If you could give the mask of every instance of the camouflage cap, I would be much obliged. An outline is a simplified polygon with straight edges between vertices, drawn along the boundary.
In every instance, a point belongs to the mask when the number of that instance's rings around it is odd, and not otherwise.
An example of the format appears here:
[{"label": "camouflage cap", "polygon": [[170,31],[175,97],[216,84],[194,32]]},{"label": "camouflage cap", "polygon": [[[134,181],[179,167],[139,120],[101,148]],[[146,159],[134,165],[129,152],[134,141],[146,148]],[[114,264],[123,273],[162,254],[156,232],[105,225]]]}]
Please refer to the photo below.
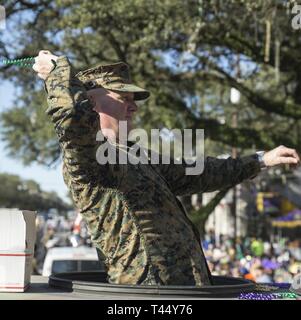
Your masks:
[{"label": "camouflage cap", "polygon": [[95,88],[100,87],[110,90],[125,92],[134,92],[134,100],[145,100],[150,96],[150,92],[135,85],[131,83],[129,71],[129,67],[126,63],[122,62],[117,63],[104,65],[98,65],[95,67],[79,72],[76,76],[79,80],[83,82],[87,90]]}]

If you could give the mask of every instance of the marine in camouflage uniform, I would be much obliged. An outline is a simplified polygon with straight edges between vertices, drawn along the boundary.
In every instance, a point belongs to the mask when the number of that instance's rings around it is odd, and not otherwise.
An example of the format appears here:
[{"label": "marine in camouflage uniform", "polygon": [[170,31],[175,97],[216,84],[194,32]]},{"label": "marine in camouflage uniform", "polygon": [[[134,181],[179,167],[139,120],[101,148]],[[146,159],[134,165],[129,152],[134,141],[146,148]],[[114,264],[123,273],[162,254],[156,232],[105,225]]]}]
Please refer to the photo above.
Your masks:
[{"label": "marine in camouflage uniform", "polygon": [[[260,165],[255,155],[236,159],[229,159],[206,158],[203,174],[197,175],[185,175],[185,164],[156,165],[148,164],[112,164],[100,165],[96,159],[96,152],[101,143],[95,139],[100,127],[99,115],[95,112],[87,96],[87,89],[99,86],[109,89],[134,92],[135,100],[147,98],[150,93],[130,83],[127,64],[121,63],[96,67],[75,75],[67,57],[61,55],[56,62],[56,66],[45,81],[48,94],[48,108],[46,112],[52,118],[63,155],[63,177],[71,192],[75,202],[86,222],[94,245],[105,255],[110,283],[125,284],[194,285],[198,286],[210,284],[210,275],[200,243],[200,236],[188,218],[177,196],[190,195],[196,193],[213,191],[236,185],[245,179],[254,177],[260,170]],[[118,153],[129,152],[131,145],[116,144]]]}]

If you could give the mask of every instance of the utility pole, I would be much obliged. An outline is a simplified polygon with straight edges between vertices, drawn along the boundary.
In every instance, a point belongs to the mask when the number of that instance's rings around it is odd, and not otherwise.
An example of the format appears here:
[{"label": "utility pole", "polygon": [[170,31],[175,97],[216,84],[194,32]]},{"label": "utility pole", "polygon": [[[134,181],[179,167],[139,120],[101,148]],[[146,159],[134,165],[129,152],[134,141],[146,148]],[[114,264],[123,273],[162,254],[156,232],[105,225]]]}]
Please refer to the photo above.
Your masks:
[{"label": "utility pole", "polygon": [[[233,227],[234,231],[233,237],[234,241],[234,244],[236,244],[237,232],[237,188],[235,185],[232,189],[232,196],[231,211],[231,215],[233,218],[234,223]],[[232,104],[236,104],[239,103],[240,99],[240,92],[234,88],[231,88],[231,93],[230,95]],[[238,115],[236,110],[235,110],[232,115],[232,126],[233,128],[237,128],[237,121]],[[233,146],[232,149],[232,153],[231,155],[233,159],[237,158],[237,148]]]},{"label": "utility pole", "polygon": [[[234,244],[236,248],[237,236],[237,190],[237,186],[233,186],[233,192],[231,210],[231,216],[232,214],[234,224],[233,225],[234,233],[233,231]],[[239,104],[240,100],[240,92],[235,88],[231,88],[230,96],[230,100],[233,105],[238,104]],[[235,110],[232,115],[232,126],[233,128],[237,128],[238,124],[238,112],[239,111]],[[239,55],[237,59],[236,70],[236,78],[239,79],[240,77],[240,67],[239,62],[240,64]],[[237,158],[238,154],[237,148],[234,146],[232,146],[232,158]]]},{"label": "utility pole", "polygon": [[[234,244],[236,244],[237,236],[237,186],[234,186],[233,189],[232,208],[232,214],[234,221]],[[235,111],[232,116],[232,126],[233,128],[237,128],[237,120],[238,116],[237,111]],[[236,147],[232,147],[232,158],[236,159],[237,157],[237,149]]]}]

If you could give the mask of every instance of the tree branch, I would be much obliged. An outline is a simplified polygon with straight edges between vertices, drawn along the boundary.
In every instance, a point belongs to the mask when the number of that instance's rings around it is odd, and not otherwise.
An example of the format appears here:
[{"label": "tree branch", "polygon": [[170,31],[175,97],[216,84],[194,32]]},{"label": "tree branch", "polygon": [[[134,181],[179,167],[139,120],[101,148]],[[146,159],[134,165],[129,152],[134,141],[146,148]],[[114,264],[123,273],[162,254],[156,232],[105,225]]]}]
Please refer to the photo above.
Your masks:
[{"label": "tree branch", "polygon": [[301,147],[297,145],[291,135],[284,135],[280,132],[273,132],[262,130],[258,130],[250,128],[233,128],[225,124],[221,124],[218,120],[205,118],[199,118],[195,116],[185,102],[175,97],[173,94],[163,93],[156,98],[157,104],[162,105],[169,109],[171,105],[173,109],[185,114],[186,118],[189,123],[189,127],[193,129],[205,129],[205,137],[212,139],[210,140],[221,142],[227,145],[239,147],[243,149],[247,149],[256,147],[265,150],[273,148],[277,145],[281,144],[293,147],[300,150]]},{"label": "tree branch", "polygon": [[201,209],[191,211],[189,215],[190,218],[195,225],[203,232],[204,230],[204,225],[209,216],[224,197],[230,189],[231,188],[227,188],[218,192],[210,201],[207,205],[200,208]]}]

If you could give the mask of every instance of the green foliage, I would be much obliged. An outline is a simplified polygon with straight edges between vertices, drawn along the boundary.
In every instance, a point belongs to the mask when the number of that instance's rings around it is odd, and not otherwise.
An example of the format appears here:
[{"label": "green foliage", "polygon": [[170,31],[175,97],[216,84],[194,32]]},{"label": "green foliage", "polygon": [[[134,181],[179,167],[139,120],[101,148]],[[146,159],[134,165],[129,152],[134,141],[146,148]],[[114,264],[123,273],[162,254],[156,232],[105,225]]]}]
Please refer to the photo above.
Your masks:
[{"label": "green foliage", "polygon": [[55,192],[46,192],[42,191],[39,185],[35,181],[31,180],[23,180],[18,176],[9,174],[1,173],[0,176],[1,183],[0,186],[0,206],[7,208],[18,208],[24,210],[30,210],[44,212],[48,212],[52,208],[56,208],[61,215],[67,212],[66,211],[71,209],[71,206],[63,202],[58,196]]},{"label": "green foliage", "polygon": [[16,101],[17,106],[2,113],[2,121],[3,125],[2,130],[3,138],[8,147],[9,155],[15,158],[19,158],[23,159],[23,163],[27,165],[34,161],[40,164],[49,165],[58,159],[59,155],[59,150],[53,126],[49,125],[49,121],[42,106],[46,104],[44,92],[36,91],[24,91],[22,97],[22,106]]},{"label": "green foliage", "polygon": [[[291,1],[253,0],[208,1],[196,0],[101,0],[82,1],[76,0],[8,1],[6,7],[8,22],[15,32],[0,44],[0,54],[7,58],[14,58],[37,55],[40,49],[48,49],[58,54],[67,54],[78,71],[101,62],[108,63],[122,60],[131,65],[133,81],[152,92],[151,98],[139,107],[139,112],[136,117],[136,126],[147,128],[205,128],[206,154],[228,152],[232,146],[237,146],[239,152],[257,149],[269,149],[281,144],[301,150],[300,138],[301,98],[301,53],[300,31],[291,28]],[[2,67],[1,77],[13,81],[20,90],[14,105],[2,114],[3,136],[11,156],[21,158],[26,165],[34,161],[45,165],[59,160],[59,148],[51,125],[44,115],[46,104],[43,91],[34,74],[16,67]],[[230,103],[230,87],[238,89],[242,94],[240,103],[236,106]],[[233,113],[238,113],[238,125],[233,129],[232,120]],[[1,104],[5,107],[5,100],[1,99]]]},{"label": "green foliage", "polygon": [[[151,91],[153,96],[141,107],[136,119],[137,126],[150,128],[205,128],[206,138],[230,146],[234,145],[243,149],[267,149],[279,144],[285,144],[300,150],[300,128],[299,121],[301,114],[300,42],[298,33],[292,29],[289,1],[225,1],[135,0],[95,1],[46,0],[26,2],[8,2],[6,8],[10,27],[18,31],[0,45],[0,53],[6,57],[33,56],[41,49],[50,49],[59,54],[67,54],[78,70],[97,64],[123,60],[131,65],[133,80]],[[59,150],[51,126],[43,115],[46,104],[36,78],[32,73],[13,67],[5,67],[1,76],[14,82],[22,89],[16,100],[16,105],[3,114],[4,139],[12,156],[21,158],[25,164],[34,161],[48,165],[59,158]],[[229,102],[230,87],[236,87],[242,94],[241,103],[236,106]],[[234,129],[231,123],[232,112],[238,112],[238,127]],[[271,33],[267,35],[266,22],[271,22]],[[240,78],[235,77],[239,58]],[[275,49],[277,40],[280,44],[280,53]],[[271,40],[267,43],[268,35]]]}]

